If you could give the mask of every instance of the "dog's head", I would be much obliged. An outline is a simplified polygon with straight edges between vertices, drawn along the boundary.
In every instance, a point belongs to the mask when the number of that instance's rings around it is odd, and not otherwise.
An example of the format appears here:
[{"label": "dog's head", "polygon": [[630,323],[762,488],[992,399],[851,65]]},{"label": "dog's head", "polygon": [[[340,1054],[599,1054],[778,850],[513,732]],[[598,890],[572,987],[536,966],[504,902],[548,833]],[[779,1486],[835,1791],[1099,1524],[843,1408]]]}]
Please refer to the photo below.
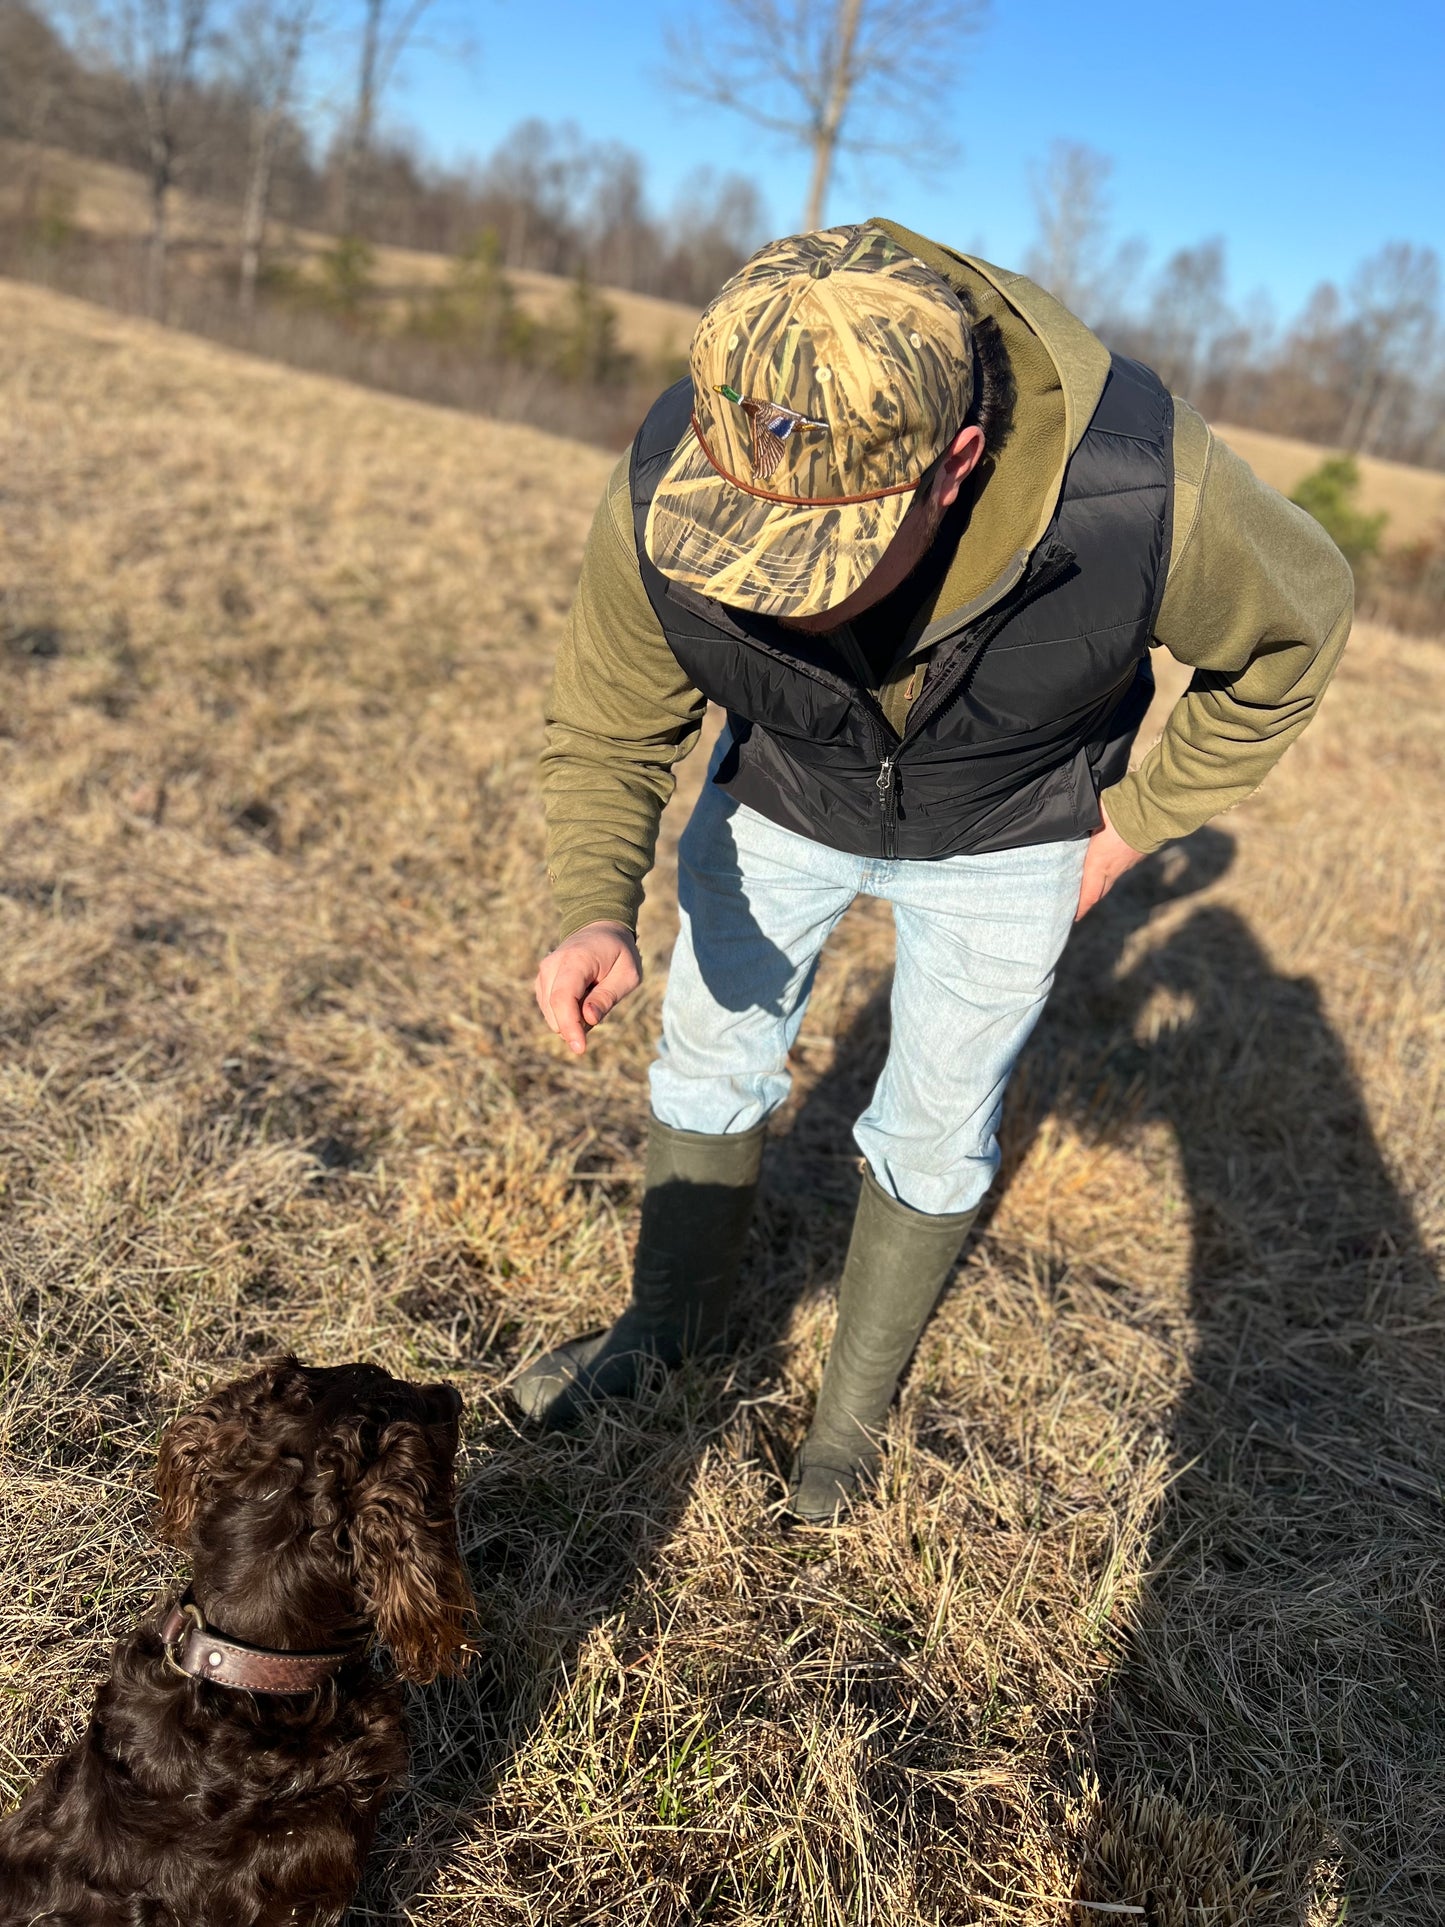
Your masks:
[{"label": "dog's head", "polygon": [[162,1533],[192,1559],[197,1591],[224,1630],[261,1644],[322,1646],[369,1621],[404,1677],[421,1683],[466,1665],[465,1625],[474,1602],[455,1539],[454,1464],[462,1399],[449,1384],[414,1385],[366,1363],[314,1369],[287,1357],[218,1390],[171,1426],[162,1440],[157,1478]]}]

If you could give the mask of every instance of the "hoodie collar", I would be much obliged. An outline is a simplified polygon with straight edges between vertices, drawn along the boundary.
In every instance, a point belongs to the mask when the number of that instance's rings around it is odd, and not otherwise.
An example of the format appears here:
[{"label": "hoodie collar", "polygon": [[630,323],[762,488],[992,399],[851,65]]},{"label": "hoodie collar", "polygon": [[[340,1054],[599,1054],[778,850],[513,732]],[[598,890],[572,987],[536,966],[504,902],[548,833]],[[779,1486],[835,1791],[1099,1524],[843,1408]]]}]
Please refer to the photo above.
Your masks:
[{"label": "hoodie collar", "polygon": [[919,611],[919,626],[908,642],[908,653],[928,648],[955,629],[981,615],[1018,582],[1053,519],[1068,463],[1098,405],[1110,365],[1110,351],[1083,323],[1034,282],[975,257],[960,254],[886,219],[870,220],[970,299],[978,315],[990,317],[1001,327],[1019,392],[1014,428],[1004,445],[986,456],[957,549],[930,608]]}]

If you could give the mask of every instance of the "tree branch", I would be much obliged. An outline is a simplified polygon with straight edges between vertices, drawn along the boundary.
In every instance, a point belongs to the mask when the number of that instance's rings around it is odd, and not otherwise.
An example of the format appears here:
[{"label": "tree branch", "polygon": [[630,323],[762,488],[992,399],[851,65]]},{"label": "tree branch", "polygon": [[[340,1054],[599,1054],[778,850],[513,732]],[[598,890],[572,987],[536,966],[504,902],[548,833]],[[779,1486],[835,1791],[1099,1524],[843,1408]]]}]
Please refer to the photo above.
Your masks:
[{"label": "tree branch", "polygon": [[817,215],[837,156],[880,154],[919,168],[934,164],[949,146],[947,104],[967,38],[983,26],[988,0],[717,0],[717,31],[705,37],[695,22],[666,30],[666,81],[680,96],[731,112],[814,157],[810,212]]}]

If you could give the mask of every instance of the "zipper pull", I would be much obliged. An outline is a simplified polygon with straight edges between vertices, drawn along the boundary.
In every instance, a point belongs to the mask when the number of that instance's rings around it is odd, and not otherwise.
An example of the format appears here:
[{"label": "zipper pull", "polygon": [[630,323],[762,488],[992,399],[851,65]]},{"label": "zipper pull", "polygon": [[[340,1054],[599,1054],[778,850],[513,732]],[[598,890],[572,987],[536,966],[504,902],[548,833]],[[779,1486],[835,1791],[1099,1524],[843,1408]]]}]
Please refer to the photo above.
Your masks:
[{"label": "zipper pull", "polygon": [[897,804],[895,767],[897,751],[881,760],[875,781],[880,800],[881,830],[881,855],[885,858],[896,857],[896,822]]}]

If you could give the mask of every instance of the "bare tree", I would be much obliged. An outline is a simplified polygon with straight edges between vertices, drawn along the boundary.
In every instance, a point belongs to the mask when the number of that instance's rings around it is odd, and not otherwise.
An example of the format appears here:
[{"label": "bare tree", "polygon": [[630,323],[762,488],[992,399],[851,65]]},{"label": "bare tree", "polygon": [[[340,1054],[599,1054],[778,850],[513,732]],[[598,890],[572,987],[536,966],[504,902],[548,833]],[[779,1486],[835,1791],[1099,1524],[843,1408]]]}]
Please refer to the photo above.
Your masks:
[{"label": "bare tree", "polygon": [[681,184],[668,223],[672,245],[669,266],[681,298],[702,305],[762,242],[766,231],[765,212],[758,188],[752,180],[734,173],[719,176],[705,165],[693,171]]},{"label": "bare tree", "polygon": [[1379,449],[1392,428],[1398,435],[1412,409],[1419,380],[1430,369],[1440,329],[1440,262],[1432,249],[1393,241],[1361,264],[1351,283],[1351,403],[1340,438],[1348,449],[1366,452]]},{"label": "bare tree", "polygon": [[251,103],[251,152],[242,212],[239,295],[242,312],[249,318],[253,312],[279,138],[295,102],[299,72],[308,39],[317,21],[316,0],[248,0],[236,19],[231,38],[237,54],[242,88]]},{"label": "bare tree", "polygon": [[372,152],[380,101],[432,0],[364,0],[355,100],[346,124],[342,152],[338,228],[343,235],[354,232],[362,222],[366,168]]},{"label": "bare tree", "polygon": [[1133,240],[1116,245],[1111,240],[1112,211],[1107,185],[1114,166],[1111,158],[1082,143],[1055,141],[1043,170],[1030,170],[1038,238],[1025,260],[1025,271],[1064,304],[1090,322],[1097,324],[1119,312],[1142,257],[1142,245]]},{"label": "bare tree", "polygon": [[488,162],[482,176],[484,191],[495,198],[501,210],[505,265],[564,272],[570,264],[569,251],[577,213],[595,173],[595,154],[574,121],[553,125],[533,116],[513,127]]},{"label": "bare tree", "polygon": [[803,229],[819,228],[840,155],[888,155],[920,168],[934,166],[952,147],[945,116],[946,97],[956,80],[965,43],[985,17],[987,0],[718,0],[719,32],[695,22],[668,31],[668,85],[690,98],[727,108],[811,155],[812,165]]},{"label": "bare tree", "polygon": [[1212,371],[1219,346],[1237,324],[1227,302],[1224,243],[1217,238],[1177,251],[1166,263],[1155,283],[1143,327],[1150,340],[1153,365],[1171,390],[1194,398]]},{"label": "bare tree", "polygon": [[590,238],[588,270],[595,280],[647,291],[656,282],[656,233],[648,218],[642,161],[635,152],[616,142],[605,144],[597,154],[595,172],[588,201],[586,224]]},{"label": "bare tree", "polygon": [[146,301],[151,315],[164,320],[166,307],[170,193],[176,179],[188,109],[192,106],[198,70],[207,39],[212,0],[117,0],[109,19],[118,60],[135,91],[143,128],[150,212]]}]

